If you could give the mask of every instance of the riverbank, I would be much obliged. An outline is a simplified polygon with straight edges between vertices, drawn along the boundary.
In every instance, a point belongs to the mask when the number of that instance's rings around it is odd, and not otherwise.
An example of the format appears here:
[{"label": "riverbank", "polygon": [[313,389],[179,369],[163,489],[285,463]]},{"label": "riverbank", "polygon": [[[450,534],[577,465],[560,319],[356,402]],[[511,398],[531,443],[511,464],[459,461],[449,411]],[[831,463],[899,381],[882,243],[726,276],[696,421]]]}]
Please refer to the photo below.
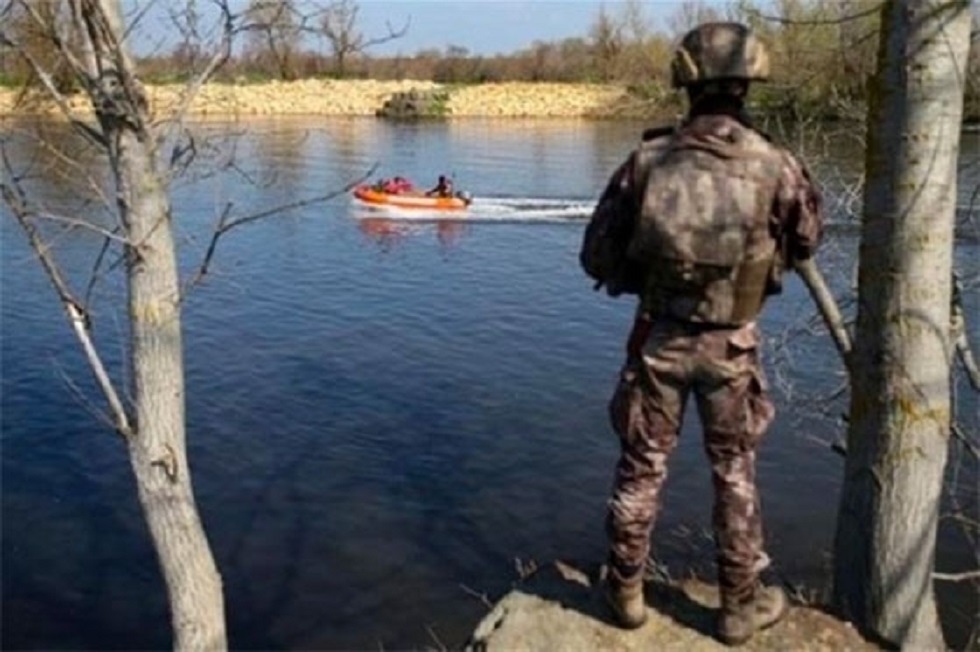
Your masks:
[{"label": "riverbank", "polygon": [[[690,579],[675,583],[652,582],[646,586],[645,595],[648,608],[648,622],[638,630],[623,630],[612,624],[610,611],[605,602],[595,568],[586,570],[561,562],[554,562],[537,570],[496,603],[476,627],[465,647],[466,652],[490,652],[570,650],[602,650],[621,652],[660,650],[683,652],[723,652],[730,649],[715,638],[715,620],[718,608],[717,587],[698,580]],[[854,652],[872,652],[881,648],[861,636],[853,626],[834,617],[825,609],[795,601],[785,619],[773,627],[758,633],[740,649],[749,652],[835,652],[839,650]]]},{"label": "riverbank", "polygon": [[[461,86],[438,84],[430,81],[318,80],[300,80],[291,82],[272,81],[263,83],[221,84],[215,83],[204,86],[191,104],[189,112],[192,116],[230,118],[279,115],[300,116],[373,116],[394,95],[414,90],[422,92],[439,91],[446,94],[445,117],[583,118],[648,117],[657,113],[657,104],[631,96],[626,87],[609,84],[584,84],[508,82]],[[53,103],[41,101],[16,89],[4,88],[0,90],[0,115],[50,113],[58,112]],[[178,104],[184,85],[148,85],[147,93],[154,117],[163,118]],[[86,98],[79,93],[70,98],[71,109],[83,115],[91,112]]]}]

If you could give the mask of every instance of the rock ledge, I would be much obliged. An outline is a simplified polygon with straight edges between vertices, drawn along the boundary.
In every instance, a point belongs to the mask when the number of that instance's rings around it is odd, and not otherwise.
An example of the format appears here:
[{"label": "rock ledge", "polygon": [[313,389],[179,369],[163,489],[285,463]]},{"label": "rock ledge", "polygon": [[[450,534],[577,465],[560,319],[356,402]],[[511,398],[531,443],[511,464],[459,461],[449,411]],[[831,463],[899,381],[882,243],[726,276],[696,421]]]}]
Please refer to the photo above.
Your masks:
[{"label": "rock ledge", "polygon": [[[630,632],[613,626],[600,588],[599,569],[590,574],[563,562],[556,562],[540,569],[500,600],[477,626],[465,648],[468,652],[557,651],[623,651],[676,650],[685,652],[720,651],[730,649],[713,637],[714,622],[717,609],[717,588],[700,581],[688,580],[674,584],[655,582],[647,584],[646,595],[650,618],[642,628]],[[881,649],[867,641],[850,625],[816,607],[794,604],[788,616],[774,627],[758,634],[740,649],[747,650],[826,652],[876,650]]]}]

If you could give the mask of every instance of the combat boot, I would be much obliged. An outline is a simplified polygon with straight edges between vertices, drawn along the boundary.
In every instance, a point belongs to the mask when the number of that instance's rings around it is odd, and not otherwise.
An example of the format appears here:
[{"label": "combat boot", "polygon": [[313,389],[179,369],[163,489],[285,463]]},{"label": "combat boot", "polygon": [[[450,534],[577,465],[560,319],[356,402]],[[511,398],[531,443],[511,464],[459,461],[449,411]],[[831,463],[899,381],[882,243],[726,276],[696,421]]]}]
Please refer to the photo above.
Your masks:
[{"label": "combat boot", "polygon": [[618,625],[625,629],[635,629],[640,627],[647,621],[647,610],[645,601],[642,581],[637,583],[623,584],[611,579],[606,585],[606,598],[614,614]]},{"label": "combat boot", "polygon": [[723,605],[718,624],[718,633],[720,640],[731,646],[741,645],[750,639],[755,632],[772,626],[784,617],[788,610],[789,604],[785,593],[780,587],[765,587],[760,584],[755,590],[753,598],[745,602]]}]

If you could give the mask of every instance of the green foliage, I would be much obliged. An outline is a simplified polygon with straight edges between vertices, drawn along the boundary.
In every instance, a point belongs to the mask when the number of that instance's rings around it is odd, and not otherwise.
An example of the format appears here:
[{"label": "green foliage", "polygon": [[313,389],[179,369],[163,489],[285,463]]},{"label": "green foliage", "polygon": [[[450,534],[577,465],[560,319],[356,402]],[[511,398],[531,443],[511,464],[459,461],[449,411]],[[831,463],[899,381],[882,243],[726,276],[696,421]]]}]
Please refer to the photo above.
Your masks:
[{"label": "green foliage", "polygon": [[7,88],[16,88],[22,85],[22,82],[23,81],[8,73],[0,71],[0,87]]},{"label": "green foliage", "polygon": [[733,8],[734,18],[748,24],[767,44],[770,50],[772,70],[772,86],[760,88],[756,93],[763,96],[760,102],[792,117],[801,118],[825,118],[862,115],[867,80],[873,72],[879,20],[877,11],[869,3],[838,0],[775,0],[764,5],[748,0],[740,0]]},{"label": "green foliage", "polygon": [[232,80],[234,84],[242,86],[266,84],[279,78],[262,71],[247,70],[240,74],[235,76]]},{"label": "green foliage", "polygon": [[446,91],[419,91],[414,89],[406,92],[396,93],[384,103],[383,107],[378,112],[378,116],[395,120],[409,120],[443,118],[449,115],[448,104],[450,93]]},{"label": "green foliage", "polygon": [[667,88],[660,81],[646,81],[627,85],[627,92],[634,98],[645,101],[662,102],[668,102],[671,95],[677,95],[672,90]]},{"label": "green foliage", "polygon": [[449,115],[449,108],[448,104],[450,96],[448,93],[439,93],[434,96],[430,105],[429,112],[429,117],[444,117]]},{"label": "green foliage", "polygon": [[144,83],[152,85],[165,85],[182,84],[187,83],[190,79],[189,74],[182,72],[159,72],[155,73],[148,73],[141,76]]}]

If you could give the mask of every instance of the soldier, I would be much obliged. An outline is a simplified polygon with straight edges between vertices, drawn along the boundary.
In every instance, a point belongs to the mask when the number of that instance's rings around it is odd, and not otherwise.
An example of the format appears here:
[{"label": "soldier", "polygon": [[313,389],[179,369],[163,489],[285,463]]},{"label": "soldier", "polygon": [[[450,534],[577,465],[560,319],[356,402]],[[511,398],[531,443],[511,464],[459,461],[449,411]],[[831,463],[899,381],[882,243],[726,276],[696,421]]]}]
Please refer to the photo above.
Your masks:
[{"label": "soldier", "polygon": [[622,228],[587,229],[581,261],[591,275],[587,259],[592,251],[622,251],[625,258],[613,266],[627,278],[599,278],[611,294],[636,293],[640,301],[626,348],[626,361],[608,409],[621,446],[607,518],[609,552],[608,599],[621,627],[640,627],[648,617],[643,594],[644,569],[669,454],[676,445],[686,401],[693,390],[703,428],[704,446],[712,471],[714,494],[713,524],[722,608],[718,620],[718,637],[735,646],[784,617],[789,603],[781,588],[761,585],[758,574],[770,564],[764,549],[760,503],[755,481],[756,449],[774,414],[759,356],[760,333],[756,320],[766,296],[780,292],[783,267],[813,256],[823,229],[819,194],[801,162],[754,129],[743,107],[750,81],[764,81],[770,71],[765,47],[745,26],[736,23],[706,23],[683,37],[672,63],[672,85],[686,89],[690,111],[678,127],[647,131],[640,145],[614,173],[597,206],[592,224],[606,217],[630,224],[627,242],[596,245],[590,238],[614,237]]}]

